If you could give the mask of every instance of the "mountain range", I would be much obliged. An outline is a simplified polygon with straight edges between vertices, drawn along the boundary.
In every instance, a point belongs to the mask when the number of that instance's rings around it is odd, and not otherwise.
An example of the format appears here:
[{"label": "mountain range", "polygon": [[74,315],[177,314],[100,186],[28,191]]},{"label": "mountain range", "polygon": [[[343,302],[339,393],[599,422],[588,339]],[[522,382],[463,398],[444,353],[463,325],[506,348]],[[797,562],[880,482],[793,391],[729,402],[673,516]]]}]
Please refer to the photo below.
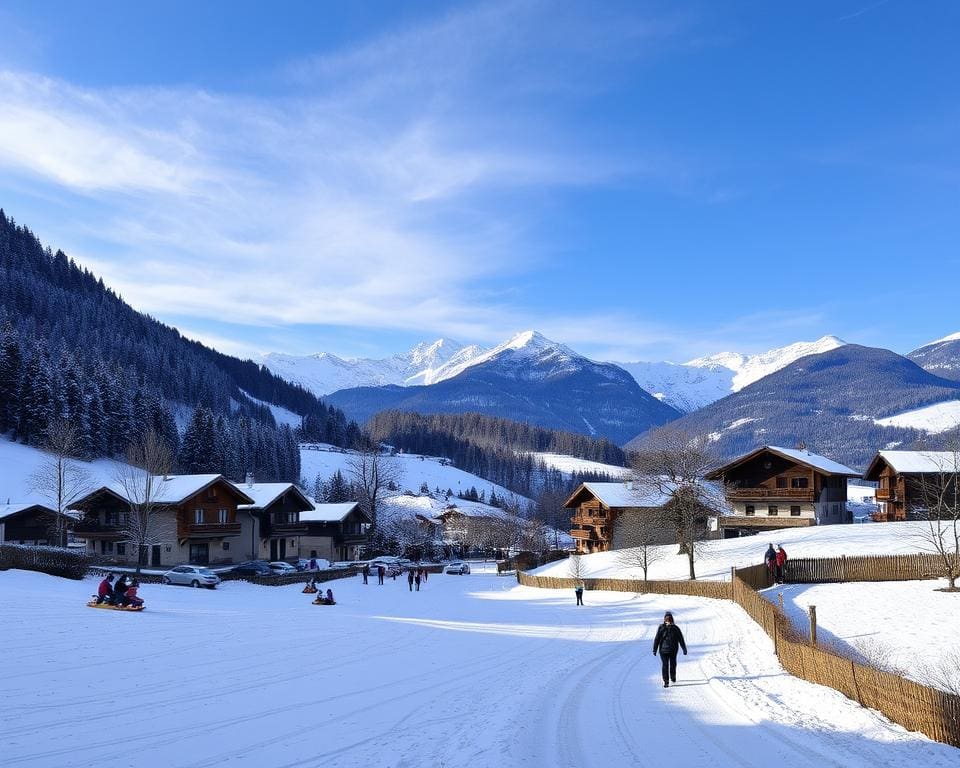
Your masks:
[{"label": "mountain range", "polygon": [[622,444],[637,433],[679,417],[680,412],[644,391],[627,372],[612,364],[594,362],[534,331],[527,331],[490,350],[466,360],[447,364],[442,378],[430,385],[366,387],[344,389],[328,395],[325,400],[358,421],[365,421],[378,412],[388,409],[426,413],[456,413],[475,412],[600,437]]}]

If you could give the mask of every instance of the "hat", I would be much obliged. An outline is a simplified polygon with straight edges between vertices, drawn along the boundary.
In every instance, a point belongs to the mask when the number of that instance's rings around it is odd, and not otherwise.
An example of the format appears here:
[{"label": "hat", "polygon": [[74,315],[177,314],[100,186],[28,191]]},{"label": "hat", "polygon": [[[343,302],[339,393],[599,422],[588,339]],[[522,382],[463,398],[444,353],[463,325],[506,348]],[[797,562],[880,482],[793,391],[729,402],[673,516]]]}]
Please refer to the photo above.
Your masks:
[{"label": "hat", "polygon": [[669,620],[673,621],[673,617],[672,612],[668,611],[664,613],[664,620],[671,619]]}]

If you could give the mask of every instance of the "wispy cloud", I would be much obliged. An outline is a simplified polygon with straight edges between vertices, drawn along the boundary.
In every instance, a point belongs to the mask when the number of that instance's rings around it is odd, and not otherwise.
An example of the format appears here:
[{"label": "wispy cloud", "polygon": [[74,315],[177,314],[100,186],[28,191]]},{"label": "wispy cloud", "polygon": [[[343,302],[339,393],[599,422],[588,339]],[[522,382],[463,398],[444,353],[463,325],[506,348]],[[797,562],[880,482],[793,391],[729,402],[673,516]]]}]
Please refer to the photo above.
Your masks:
[{"label": "wispy cloud", "polygon": [[[686,21],[606,14],[521,1],[486,4],[378,38],[348,50],[292,63],[279,75],[294,86],[282,97],[247,97],[180,88],[94,89],[18,71],[0,72],[0,176],[68,197],[97,201],[101,214],[94,222],[77,217],[75,253],[137,307],[160,317],[175,315],[243,325],[317,324],[434,332],[490,342],[509,329],[538,325],[575,344],[625,321],[638,338],[660,334],[635,322],[582,312],[565,322],[535,315],[495,289],[542,257],[526,236],[530,211],[516,205],[517,194],[566,186],[591,186],[629,175],[656,175],[661,167],[650,156],[624,155],[560,129],[550,98],[591,86],[583,73],[655,50],[682,29]],[[664,157],[662,168],[671,173],[673,160]]]}]

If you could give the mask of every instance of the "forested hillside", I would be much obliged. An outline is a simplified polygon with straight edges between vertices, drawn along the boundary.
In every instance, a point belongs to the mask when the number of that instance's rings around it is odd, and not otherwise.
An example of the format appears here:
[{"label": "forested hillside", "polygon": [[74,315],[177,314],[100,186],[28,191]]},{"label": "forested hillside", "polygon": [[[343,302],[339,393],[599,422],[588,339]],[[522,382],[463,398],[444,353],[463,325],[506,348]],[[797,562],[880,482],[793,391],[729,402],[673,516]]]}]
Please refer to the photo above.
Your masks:
[{"label": "forested hillside", "polygon": [[604,473],[592,472],[563,473],[548,466],[532,454],[539,452],[560,453],[624,467],[627,458],[622,450],[611,442],[474,413],[426,415],[400,411],[385,411],[374,416],[366,426],[371,439],[407,452],[446,457],[461,469],[484,478],[530,498],[539,498],[547,491],[562,495],[584,481],[612,479]]},{"label": "forested hillside", "polygon": [[[235,454],[245,457],[246,467],[262,479],[299,479],[299,459],[295,436],[289,426],[278,426],[266,402],[283,407],[304,417],[304,437],[349,447],[361,441],[360,429],[306,390],[287,382],[255,363],[229,357],[181,336],[177,330],[131,308],[89,270],[82,269],[62,252],[45,248],[30,230],[17,224],[0,209],[0,431],[24,443],[42,446],[49,422],[62,417],[76,425],[81,439],[81,453],[86,458],[121,455],[132,438],[152,427],[176,449],[187,448],[179,464],[191,471],[226,471],[223,446],[232,446]],[[200,406],[204,410],[187,427],[182,446],[174,414]],[[191,445],[207,445],[212,439],[219,445],[217,451],[191,450]]]}]

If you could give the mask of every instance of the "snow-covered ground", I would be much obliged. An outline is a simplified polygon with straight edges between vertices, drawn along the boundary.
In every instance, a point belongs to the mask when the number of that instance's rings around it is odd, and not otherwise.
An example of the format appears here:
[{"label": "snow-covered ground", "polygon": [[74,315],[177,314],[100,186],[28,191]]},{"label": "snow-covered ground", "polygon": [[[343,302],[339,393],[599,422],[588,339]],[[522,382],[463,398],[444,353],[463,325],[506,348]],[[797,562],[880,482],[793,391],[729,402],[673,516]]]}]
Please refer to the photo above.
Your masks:
[{"label": "snow-covered ground", "polygon": [[[450,489],[454,495],[472,488],[485,493],[487,499],[493,489],[499,497],[515,496],[524,504],[531,503],[529,499],[517,495],[505,488],[457,468],[434,457],[411,454],[399,454],[388,459],[396,468],[399,475],[398,484],[401,491],[407,490],[416,493],[425,481],[432,492],[438,487],[443,491]],[[308,482],[308,488],[318,474],[326,480],[340,470],[349,481],[349,463],[354,453],[324,444],[316,444],[315,449],[301,445],[301,474]]]},{"label": "snow-covered ground", "polygon": [[783,593],[785,609],[796,626],[807,626],[808,605],[816,605],[819,642],[835,644],[842,653],[854,652],[880,666],[927,685],[934,685],[938,670],[943,670],[960,691],[960,595],[938,591],[946,580],[896,582],[805,585],[784,585],[764,591],[764,596],[776,602],[778,593]]},{"label": "snow-covered ground", "polygon": [[[689,768],[724,766],[954,767],[960,760],[960,751],[907,732],[831,690],[789,677],[776,661],[770,640],[737,606],[723,601],[587,592],[585,607],[577,607],[570,592],[519,587],[512,579],[491,575],[431,576],[421,592],[410,593],[402,580],[364,586],[358,578],[334,583],[338,606],[313,606],[298,586],[268,588],[230,581],[215,591],[145,586],[146,612],[127,615],[83,606],[96,581],[70,582],[32,572],[0,572],[0,642],[5,660],[0,740],[4,768],[151,766],[260,768],[402,766],[486,767],[671,765]],[[690,656],[681,657],[677,685],[665,690],[659,682],[659,662],[651,656],[651,639],[665,608],[673,611],[688,640]]]},{"label": "snow-covered ground", "polygon": [[960,426],[960,400],[949,400],[873,421],[878,425],[883,426],[909,428],[920,430],[933,434],[938,434],[950,431]]},{"label": "snow-covered ground", "polygon": [[534,452],[530,454],[537,460],[543,461],[546,466],[552,469],[556,469],[566,474],[581,473],[606,473],[613,479],[624,478],[630,475],[630,469],[623,467],[582,459],[567,455],[543,452]]},{"label": "snow-covered ground", "polygon": [[[704,542],[696,560],[697,577],[701,579],[729,579],[731,566],[742,567],[761,563],[767,544],[782,544],[790,558],[829,557],[864,555],[912,554],[925,551],[920,536],[923,523],[906,523],[830,525],[774,531],[754,536]],[[587,578],[642,578],[642,570],[624,564],[621,551],[585,555],[581,559]],[[682,579],[688,576],[687,557],[679,554],[677,545],[654,547],[661,558],[650,566],[649,579]],[[563,560],[542,567],[535,572],[539,575],[569,577],[569,564]]]}]

